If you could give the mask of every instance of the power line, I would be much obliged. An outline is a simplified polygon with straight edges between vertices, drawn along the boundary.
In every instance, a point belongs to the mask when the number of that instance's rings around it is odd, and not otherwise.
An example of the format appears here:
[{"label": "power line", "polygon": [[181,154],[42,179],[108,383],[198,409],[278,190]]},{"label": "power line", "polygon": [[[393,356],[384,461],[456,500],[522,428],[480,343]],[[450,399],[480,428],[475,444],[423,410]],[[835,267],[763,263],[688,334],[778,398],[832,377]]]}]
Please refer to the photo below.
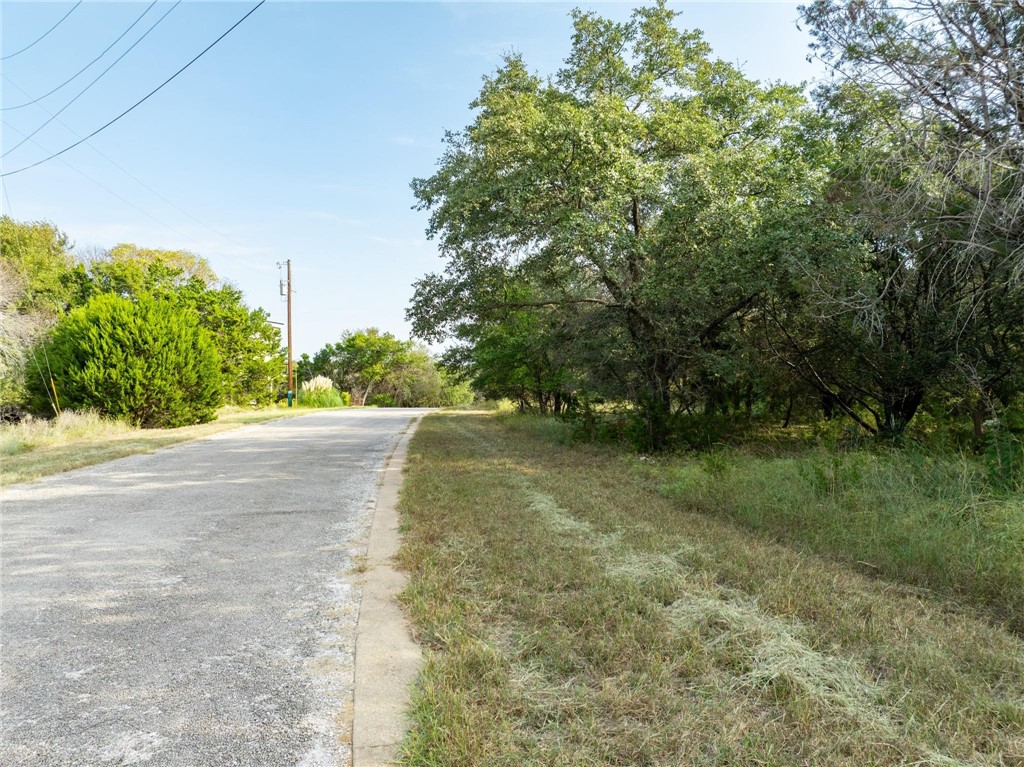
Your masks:
[{"label": "power line", "polygon": [[[213,233],[224,240],[243,248],[251,247],[225,234],[216,228],[181,207],[150,186],[111,158],[90,142],[86,142],[90,148],[131,179],[180,213]],[[263,272],[264,270],[251,265],[222,251],[220,255],[237,264],[253,271]]]},{"label": "power line", "polygon": [[73,75],[62,83],[44,94],[32,100],[14,106],[4,107],[0,107],[0,111],[10,111],[20,109],[34,104],[42,100],[55,93],[73,81],[98,61],[104,57],[123,37],[142,20],[159,0],[152,0],[152,1],[128,28],[127,28],[95,58]]},{"label": "power line", "polygon": [[[116,59],[82,90],[48,119],[13,147],[0,154],[0,158],[5,157],[18,148],[42,130],[89,90],[153,31],[183,0],[177,0],[153,25]],[[10,80],[4,74],[4,78]]]},{"label": "power line", "polygon": [[208,46],[180,69],[141,99],[123,112],[82,139],[49,156],[29,165],[4,173],[0,173],[0,177],[4,177],[17,174],[35,167],[57,157],[78,146],[106,129],[128,114],[147,100],[182,73],[229,34],[266,2],[266,0],[261,0],[257,4]]},{"label": "power line", "polygon": [[[204,250],[202,244],[192,236],[174,227],[111,189],[62,158],[58,158],[62,164],[112,196],[168,230],[193,243],[200,251]],[[225,239],[243,247],[250,247],[230,238],[183,210],[130,173],[90,144],[89,146],[127,175],[188,217],[199,223]],[[220,250],[219,255],[239,265],[254,271],[263,272],[264,270],[253,266]],[[32,143],[44,151],[50,151],[33,139]],[[3,192],[7,194],[6,183],[0,176],[0,184],[3,184]],[[8,193],[8,206],[10,209],[10,198]],[[19,133],[18,128],[9,127]]]},{"label": "power line", "polygon": [[[153,188],[129,171],[90,142],[86,141],[86,145],[108,162],[138,184],[188,218],[204,227],[226,241],[231,242],[243,248],[251,247],[227,235],[185,210]],[[237,264],[253,271],[265,271],[221,251],[220,255]],[[57,122],[77,138],[82,138],[79,134],[62,120],[57,118]],[[96,180],[86,175],[63,160],[60,160],[68,167],[84,176],[89,180],[103,188]],[[5,76],[6,80],[21,93],[25,94],[24,90],[16,83]],[[110,190],[105,190],[130,205],[133,204],[117,195]],[[177,233],[182,234],[168,225],[154,218],[159,223]],[[140,208],[133,205],[136,209],[148,216],[153,217]],[[33,140],[32,143],[46,151],[49,151]],[[26,135],[11,126],[9,126],[21,135]],[[39,108],[50,114],[41,104]],[[193,238],[189,238],[198,244]],[[4,120],[3,124],[8,125]]]},{"label": "power line", "polygon": [[[2,195],[7,198],[7,215],[13,219],[14,218],[9,194],[7,188],[6,184],[1,177],[0,180],[0,191],[2,191]],[[2,204],[0,204],[0,214],[2,214]],[[0,203],[2,203],[2,199],[0,199]]]},{"label": "power line", "polygon": [[[190,242],[200,250],[204,248],[195,238],[188,235],[184,232],[136,205],[132,202],[122,197],[112,188],[101,183],[84,171],[76,167],[63,158],[58,158],[61,164],[74,171],[88,181],[96,185],[112,197],[117,199],[126,205],[136,210],[144,216],[151,219],[176,235]],[[31,141],[44,151],[48,152],[47,148],[34,139]],[[7,195],[7,206],[10,207],[10,195]],[[6,192],[6,182],[3,188]]]},{"label": "power line", "polygon": [[[202,249],[199,242],[182,231],[161,220],[151,213],[139,207],[129,200],[125,199],[109,186],[101,183],[84,171],[80,170],[63,158],[57,158],[61,163],[87,180],[93,183],[112,197],[116,198],[126,205],[136,210],[144,216],[153,220],[179,237],[189,241]],[[32,142],[44,152],[50,151],[33,137]],[[7,127],[18,133],[23,132],[9,125]],[[10,196],[8,195],[6,204],[10,205]]]},{"label": "power line", "polygon": [[0,56],[0,61],[4,61],[19,55],[25,52],[33,47],[44,39],[52,32],[76,9],[82,4],[83,0],[79,0],[76,4],[48,30],[41,36],[24,48],[14,53],[4,56]]}]

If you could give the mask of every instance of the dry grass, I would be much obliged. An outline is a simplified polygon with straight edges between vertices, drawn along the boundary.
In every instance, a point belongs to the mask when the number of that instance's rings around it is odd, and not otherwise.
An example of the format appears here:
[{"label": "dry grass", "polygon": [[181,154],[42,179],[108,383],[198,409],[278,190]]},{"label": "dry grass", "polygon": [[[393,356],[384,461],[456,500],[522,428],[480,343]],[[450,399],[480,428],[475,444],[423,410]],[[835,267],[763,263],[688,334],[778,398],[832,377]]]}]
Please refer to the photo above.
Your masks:
[{"label": "dry grass", "polygon": [[633,459],[603,448],[569,447],[484,413],[445,413],[425,418],[411,446],[402,504],[407,532],[400,559],[413,576],[403,598],[428,656],[415,693],[412,729],[403,747],[410,765],[1024,765],[1024,641],[978,612],[900,583],[865,576],[853,567],[774,542],[727,519],[681,509]]},{"label": "dry grass", "polygon": [[0,486],[37,479],[44,476],[100,463],[134,454],[149,452],[181,442],[203,437],[244,425],[299,414],[295,409],[270,408],[263,410],[225,408],[220,411],[216,420],[210,423],[174,429],[138,429],[116,420],[101,417],[93,413],[64,412],[60,417],[48,420],[36,419],[16,425],[0,425]]}]

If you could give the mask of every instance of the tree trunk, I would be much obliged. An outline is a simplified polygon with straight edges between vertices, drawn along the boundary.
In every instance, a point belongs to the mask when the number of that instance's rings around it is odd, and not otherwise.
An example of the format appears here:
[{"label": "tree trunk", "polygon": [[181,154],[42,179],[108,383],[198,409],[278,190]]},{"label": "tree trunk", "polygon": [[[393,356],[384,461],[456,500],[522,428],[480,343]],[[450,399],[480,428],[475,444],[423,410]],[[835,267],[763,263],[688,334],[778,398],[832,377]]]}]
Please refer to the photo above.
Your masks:
[{"label": "tree trunk", "polygon": [[789,427],[794,406],[794,398],[791,394],[789,400],[785,417],[784,422],[781,427],[785,429]]},{"label": "tree trunk", "polygon": [[973,428],[973,436],[979,441],[984,435],[984,422],[987,411],[983,403],[979,401],[971,409],[971,413]]},{"label": "tree trunk", "polygon": [[649,390],[643,393],[639,406],[645,423],[646,443],[643,447],[652,451],[661,451],[669,446],[672,434],[671,383],[672,379],[669,364],[663,355],[655,354],[648,374]]},{"label": "tree trunk", "polygon": [[883,422],[878,424],[880,434],[884,434],[891,437],[898,437],[902,435],[919,408],[924,396],[924,391],[917,388],[903,389],[898,393],[892,392],[883,402]]},{"label": "tree trunk", "polygon": [[826,421],[829,421],[833,419],[835,414],[835,398],[829,394],[823,394],[821,397],[821,407],[823,416]]},{"label": "tree trunk", "polygon": [[548,412],[548,398],[545,392],[539,390],[535,392],[538,403],[539,411],[542,416],[546,416]]}]

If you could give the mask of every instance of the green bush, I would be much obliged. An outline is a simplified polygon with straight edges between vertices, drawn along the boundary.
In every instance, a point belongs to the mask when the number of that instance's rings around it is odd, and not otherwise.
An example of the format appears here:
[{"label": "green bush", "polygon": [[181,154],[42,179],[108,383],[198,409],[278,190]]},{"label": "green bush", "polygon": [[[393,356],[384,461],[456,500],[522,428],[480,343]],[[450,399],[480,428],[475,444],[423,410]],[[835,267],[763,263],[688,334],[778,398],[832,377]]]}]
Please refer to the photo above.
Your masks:
[{"label": "green bush", "polygon": [[[39,350],[38,358],[49,367],[61,409],[91,409],[106,415],[127,420],[145,428],[175,427],[211,421],[222,401],[219,358],[207,332],[199,327],[197,313],[145,295],[133,301],[113,294],[100,294],[62,318]],[[50,411],[52,394],[41,376],[30,379],[30,391],[36,410]]]}]

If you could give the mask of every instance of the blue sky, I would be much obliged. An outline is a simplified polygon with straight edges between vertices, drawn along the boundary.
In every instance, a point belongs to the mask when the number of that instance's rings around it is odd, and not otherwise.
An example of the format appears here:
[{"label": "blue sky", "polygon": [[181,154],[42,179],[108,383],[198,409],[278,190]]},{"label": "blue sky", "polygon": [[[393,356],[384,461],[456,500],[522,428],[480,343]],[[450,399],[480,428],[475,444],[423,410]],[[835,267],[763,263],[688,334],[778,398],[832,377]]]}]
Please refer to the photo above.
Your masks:
[{"label": "blue sky", "polygon": [[[404,313],[416,278],[443,267],[433,243],[425,239],[426,214],[412,210],[411,179],[430,175],[442,150],[443,131],[463,128],[471,119],[468,104],[478,92],[482,76],[495,70],[504,51],[519,50],[532,71],[554,73],[569,49],[571,9],[577,5],[618,19],[627,18],[634,3],[292,2],[269,1],[199,61],[137,109],[94,138],[54,160],[4,179],[3,210],[20,220],[52,220],[84,251],[130,241],[143,246],[193,250],[208,258],[219,275],[239,285],[251,305],[266,307],[276,321],[284,319],[276,262],[292,258],[296,293],[294,324],[296,353],[313,352],[345,330],[372,325],[408,337]],[[5,173],[32,163],[84,137],[137,101],[206,47],[256,3],[184,0],[111,70],[37,135],[2,160]],[[86,1],[41,42],[2,63],[2,151],[7,152],[73,98],[173,5],[159,1],[108,54],[68,85],[35,105],[9,110],[52,89],[92,60],[142,14],[149,3]],[[675,2],[682,27],[702,29],[718,57],[741,65],[747,74],[760,80],[807,81],[821,74],[818,66],[806,62],[808,36],[796,28],[796,2]],[[48,30],[74,2],[1,3],[3,56],[15,53]]]}]

